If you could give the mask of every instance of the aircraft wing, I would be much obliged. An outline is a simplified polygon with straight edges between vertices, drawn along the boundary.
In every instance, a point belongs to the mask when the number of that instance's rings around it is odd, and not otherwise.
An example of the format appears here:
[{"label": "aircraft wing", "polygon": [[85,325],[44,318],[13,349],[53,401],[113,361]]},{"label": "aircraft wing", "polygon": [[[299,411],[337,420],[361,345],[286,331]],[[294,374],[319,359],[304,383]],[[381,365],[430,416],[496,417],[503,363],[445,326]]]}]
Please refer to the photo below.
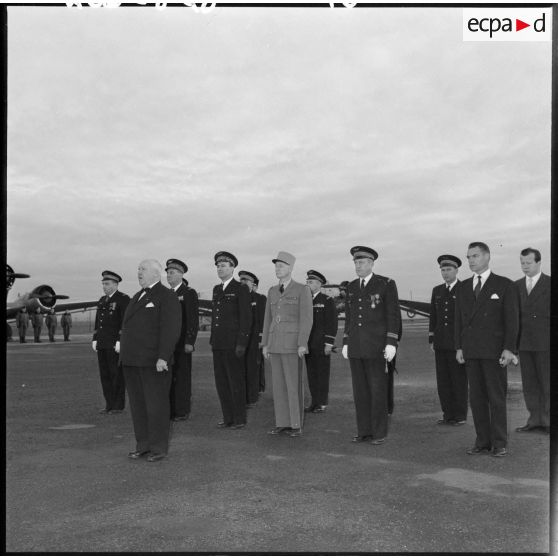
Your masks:
[{"label": "aircraft wing", "polygon": [[[84,311],[90,308],[96,307],[99,301],[85,301],[83,302],[73,302],[56,304],[54,310],[56,314],[67,311],[74,312]],[[6,320],[14,320],[19,310],[27,305],[23,301],[21,302],[17,302],[11,303],[6,309]]]},{"label": "aircraft wing", "polygon": [[406,311],[409,317],[413,317],[417,314],[421,316],[428,317],[430,316],[430,303],[417,301],[399,299],[399,302],[401,310]]}]

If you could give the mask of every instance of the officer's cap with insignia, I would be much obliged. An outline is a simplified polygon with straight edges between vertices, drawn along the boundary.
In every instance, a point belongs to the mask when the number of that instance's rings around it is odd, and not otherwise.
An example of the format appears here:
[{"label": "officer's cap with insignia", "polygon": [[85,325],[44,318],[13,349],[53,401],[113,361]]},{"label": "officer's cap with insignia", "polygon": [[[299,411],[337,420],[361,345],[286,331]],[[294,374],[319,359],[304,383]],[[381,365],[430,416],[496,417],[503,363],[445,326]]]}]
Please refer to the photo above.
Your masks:
[{"label": "officer's cap with insignia", "polygon": [[233,267],[237,267],[238,265],[238,261],[236,257],[232,254],[228,252],[224,251],[221,251],[216,253],[214,257],[215,262],[215,266],[216,265],[221,262],[227,262],[231,263]]},{"label": "officer's cap with insignia", "polygon": [[102,281],[106,280],[110,280],[114,281],[118,283],[122,281],[122,279],[119,275],[114,272],[107,270],[106,270],[102,272]]},{"label": "officer's cap with insignia", "polygon": [[354,260],[361,258],[368,258],[374,260],[374,261],[378,259],[378,253],[374,249],[364,246],[355,246],[349,250]]},{"label": "officer's cap with insignia", "polygon": [[248,271],[239,271],[238,275],[241,279],[244,277],[249,278],[256,286],[259,282],[259,281],[256,275]]},{"label": "officer's cap with insignia", "polygon": [[309,270],[308,272],[307,270],[307,280],[310,279],[318,280],[319,281],[323,284],[327,283],[326,282],[326,278],[322,274],[317,271],[313,270]]},{"label": "officer's cap with insignia", "polygon": [[456,268],[460,267],[462,263],[460,259],[458,257],[451,255],[442,255],[437,258],[437,261],[440,266],[440,267],[451,266]]},{"label": "officer's cap with insignia", "polygon": [[277,257],[272,260],[274,264],[278,261],[285,263],[288,265],[293,266],[296,260],[295,256],[289,253],[284,251],[279,251]]},{"label": "officer's cap with insignia", "polygon": [[173,258],[167,260],[166,265],[165,271],[168,271],[170,269],[175,269],[184,274],[188,271],[188,267],[185,263],[178,259]]}]

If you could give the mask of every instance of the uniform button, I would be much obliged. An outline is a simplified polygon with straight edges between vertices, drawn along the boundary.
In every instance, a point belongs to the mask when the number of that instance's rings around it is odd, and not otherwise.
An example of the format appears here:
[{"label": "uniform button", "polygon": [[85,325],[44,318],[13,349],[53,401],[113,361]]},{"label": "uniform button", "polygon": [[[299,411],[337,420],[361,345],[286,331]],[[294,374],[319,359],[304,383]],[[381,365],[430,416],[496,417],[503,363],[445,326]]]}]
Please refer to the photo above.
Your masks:
[{"label": "uniform button", "polygon": [[360,315],[357,317],[362,318],[362,316]]},{"label": "uniform button", "polygon": [[359,310],[362,310],[362,307],[359,307]]},{"label": "uniform button", "polygon": [[359,323],[358,326],[361,326],[363,324]]}]

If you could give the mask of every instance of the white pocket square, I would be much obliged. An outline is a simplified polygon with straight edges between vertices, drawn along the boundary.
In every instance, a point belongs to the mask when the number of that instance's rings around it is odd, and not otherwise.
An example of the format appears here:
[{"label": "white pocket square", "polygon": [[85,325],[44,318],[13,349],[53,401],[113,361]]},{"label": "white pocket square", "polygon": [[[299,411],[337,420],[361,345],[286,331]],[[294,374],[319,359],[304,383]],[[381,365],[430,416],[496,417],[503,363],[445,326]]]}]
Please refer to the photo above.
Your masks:
[{"label": "white pocket square", "polygon": [[499,298],[498,294],[495,293],[491,295],[491,299],[499,299]]},{"label": "white pocket square", "polygon": [[144,307],[147,308],[153,308],[154,306],[155,305],[151,302],[150,302]]}]

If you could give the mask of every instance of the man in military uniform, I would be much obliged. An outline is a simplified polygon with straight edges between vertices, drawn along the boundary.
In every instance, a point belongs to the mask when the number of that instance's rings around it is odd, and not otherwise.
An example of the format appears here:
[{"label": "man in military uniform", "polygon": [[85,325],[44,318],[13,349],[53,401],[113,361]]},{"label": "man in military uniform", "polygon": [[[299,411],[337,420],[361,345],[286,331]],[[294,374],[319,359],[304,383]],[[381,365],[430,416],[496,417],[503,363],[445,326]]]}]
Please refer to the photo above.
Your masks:
[{"label": "man in military uniform", "polygon": [[263,321],[260,317],[258,302],[258,295],[255,291],[255,285],[258,281],[257,276],[249,271],[240,271],[238,275],[241,282],[249,288],[250,292],[252,315],[252,325],[250,333],[249,341],[245,356],[246,388],[246,395],[247,407],[251,408],[255,406],[258,400],[260,388],[260,372],[261,352],[259,345],[261,338],[261,330]]},{"label": "man in military uniform", "polygon": [[34,332],[34,340],[37,344],[41,342],[40,337],[41,332],[43,323],[43,316],[41,312],[40,308],[37,308],[31,319],[32,324]]},{"label": "man in military uniform", "polygon": [[72,328],[72,317],[70,312],[69,311],[65,311],[61,318],[61,324],[63,331],[64,337],[64,341],[70,341],[69,337],[71,326]]},{"label": "man in military uniform", "polygon": [[304,355],[308,352],[308,341],[313,321],[311,292],[307,286],[292,280],[292,271],[296,258],[288,252],[280,251],[272,261],[275,265],[275,273],[280,282],[269,289],[265,313],[262,337],[263,355],[271,360],[274,408],[276,426],[268,432],[273,435],[284,432],[293,437],[301,436],[304,417],[304,403],[303,378],[302,372]]},{"label": "man in military uniform", "polygon": [[456,361],[455,346],[455,302],[460,283],[457,277],[458,270],[462,262],[458,257],[451,255],[442,255],[437,259],[444,283],[433,288],[431,300],[429,324],[429,343],[435,354],[437,388],[443,415],[437,424],[458,426],[466,423],[468,403],[468,385],[465,367]]},{"label": "man in military uniform", "polygon": [[54,309],[51,309],[47,315],[45,319],[45,324],[47,328],[50,342],[55,342],[55,338],[54,338],[56,330],[57,324],[57,318]]},{"label": "man in military uniform", "polygon": [[192,375],[192,354],[194,350],[199,327],[198,302],[198,296],[196,291],[188,286],[188,282],[183,276],[188,270],[187,265],[180,260],[173,258],[166,261],[167,281],[176,294],[180,303],[182,320],[181,331],[174,353],[174,363],[172,367],[172,380],[170,394],[170,406],[171,420],[176,422],[188,420],[191,409]]},{"label": "man in military uniform", "polygon": [[105,407],[100,410],[100,414],[117,414],[122,412],[125,406],[125,382],[121,366],[119,365],[120,339],[123,318],[127,306],[131,298],[118,290],[118,283],[123,280],[119,275],[106,269],[102,274],[102,287],[105,294],[98,302],[92,344],[93,350],[97,352],[100,376],[105,403]]},{"label": "man in military uniform", "polygon": [[324,275],[314,270],[308,270],[306,283],[310,289],[313,299],[313,323],[308,342],[309,353],[305,355],[308,382],[311,395],[311,404],[305,408],[305,412],[321,413],[325,411],[328,403],[331,352],[335,343],[338,325],[337,313],[333,299],[321,292],[321,288],[326,282]]},{"label": "man in military uniform", "polygon": [[265,295],[258,293],[259,280],[257,276],[253,286],[253,292],[256,297],[256,310],[258,318],[258,366],[259,388],[259,394],[265,392],[265,360],[263,357],[261,346],[262,334],[266,303],[267,299]]},{"label": "man in military uniform", "polygon": [[20,343],[26,343],[26,331],[28,326],[29,320],[29,315],[27,311],[26,307],[22,307],[16,316],[16,326],[18,330],[19,334]]},{"label": "man in military uniform", "polygon": [[214,255],[217,274],[222,282],[213,288],[212,321],[210,339],[213,355],[215,381],[224,419],[216,425],[220,428],[240,429],[246,426],[246,388],[244,359],[249,340],[252,318],[250,290],[233,277],[234,269],[238,264],[237,258],[229,252],[221,251]]},{"label": "man in military uniform", "polygon": [[345,310],[346,316],[342,355],[349,359],[351,371],[357,423],[357,435],[353,437],[353,442],[367,442],[376,445],[383,444],[386,440],[388,428],[388,383],[387,364],[395,357],[401,317],[396,284],[389,278],[374,274],[372,270],[379,254],[370,247],[356,246],[350,249],[358,278],[348,285]]}]

